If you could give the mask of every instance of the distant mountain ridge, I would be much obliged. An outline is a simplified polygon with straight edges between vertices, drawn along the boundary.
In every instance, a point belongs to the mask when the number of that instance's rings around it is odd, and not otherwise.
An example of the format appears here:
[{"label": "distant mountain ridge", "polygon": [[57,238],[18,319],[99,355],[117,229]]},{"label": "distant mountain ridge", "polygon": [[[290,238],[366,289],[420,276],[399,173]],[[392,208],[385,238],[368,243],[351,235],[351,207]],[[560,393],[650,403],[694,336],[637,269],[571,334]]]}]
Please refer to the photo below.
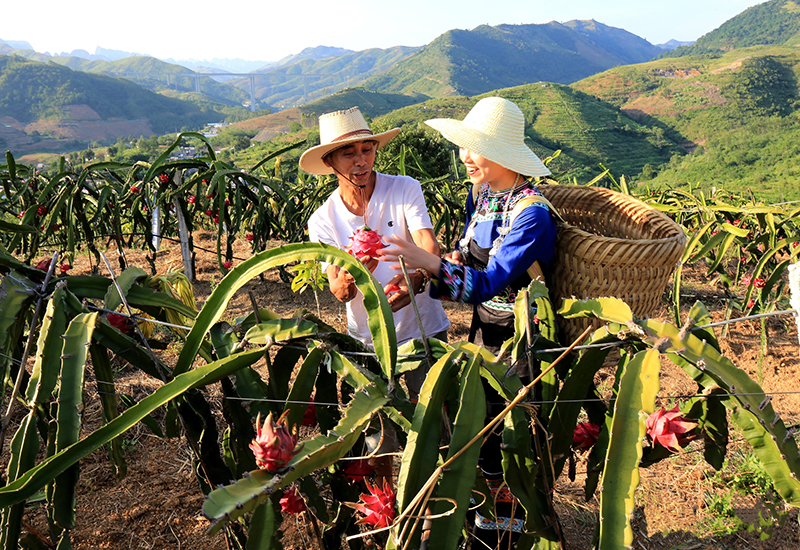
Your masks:
[{"label": "distant mountain ridge", "polygon": [[0,55],[0,117],[5,125],[35,136],[46,135],[59,139],[114,140],[120,135],[148,135],[169,133],[185,126],[195,128],[222,118],[220,113],[183,101],[152,92],[126,80],[74,70],[54,63],[42,63],[17,56]]},{"label": "distant mountain ridge", "polygon": [[[118,77],[122,76],[133,80],[142,87],[153,91],[194,92],[197,84],[192,76],[175,76],[175,74],[190,75],[194,72],[186,67],[170,63],[148,56],[131,56],[116,60],[88,59],[76,56],[52,56],[28,50],[11,50],[11,54],[42,63],[51,62],[68,67],[72,70]],[[230,106],[241,105],[250,99],[248,94],[234,87],[222,84],[209,77],[200,76],[201,91],[211,99]],[[166,77],[167,73],[172,73],[172,77]]]},{"label": "distant mountain ridge", "polygon": [[22,41],[6,40],[0,39],[0,45],[4,44],[13,49],[28,49],[32,50],[33,48],[30,43],[26,41]]},{"label": "distant mountain ridge", "polygon": [[477,95],[495,89],[515,86],[531,82],[545,81],[566,84],[615,66],[648,61],[664,52],[645,40],[622,29],[608,26],[593,20],[559,23],[554,21],[547,24],[480,26],[472,30],[452,30],[445,33],[384,73],[368,79],[363,85],[382,91],[397,93],[420,93],[435,97],[454,95]]},{"label": "distant mountain ridge", "polygon": [[[414,53],[418,48],[398,46],[384,49],[375,48],[325,57],[317,57],[327,52],[331,53],[339,49],[315,48],[304,50],[305,56],[282,66],[260,71],[265,77],[256,77],[256,96],[262,104],[275,108],[282,109],[337,92],[345,88],[359,87],[371,75],[382,73]],[[249,78],[229,81],[243,90],[249,90],[250,81]]]},{"label": "distant mountain ridge", "polygon": [[680,41],[672,39],[662,44],[657,44],[656,46],[664,50],[673,50],[681,46],[688,46],[694,44],[695,41]]},{"label": "distant mountain ridge", "polygon": [[692,45],[678,48],[664,55],[668,57],[690,56],[722,52],[751,46],[770,45],[779,45],[796,46],[800,45],[800,2],[793,0],[771,0],[747,9],[724,23],[718,28],[702,36]]}]

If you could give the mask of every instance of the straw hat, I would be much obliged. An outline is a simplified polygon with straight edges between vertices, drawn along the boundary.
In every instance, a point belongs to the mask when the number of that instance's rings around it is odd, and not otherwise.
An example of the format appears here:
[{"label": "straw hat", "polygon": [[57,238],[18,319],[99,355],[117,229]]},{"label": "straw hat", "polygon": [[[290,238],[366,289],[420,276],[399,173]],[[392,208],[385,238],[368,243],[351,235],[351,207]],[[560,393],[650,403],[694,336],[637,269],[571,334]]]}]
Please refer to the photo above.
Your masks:
[{"label": "straw hat", "polygon": [[327,113],[319,116],[320,138],[320,145],[311,148],[304,152],[299,161],[300,168],[306,172],[317,175],[330,174],[334,173],[333,168],[325,164],[322,159],[327,154],[350,143],[368,140],[378,141],[377,149],[379,149],[397,135],[401,128],[396,128],[380,134],[373,134],[358,107],[354,107],[349,109]]},{"label": "straw hat", "polygon": [[463,121],[451,119],[434,119],[426,121],[428,125],[440,132],[447,140],[517,173],[528,176],[545,176],[551,174],[549,170],[524,142],[524,115],[516,104],[501,97],[489,97],[480,100],[470,111]]}]

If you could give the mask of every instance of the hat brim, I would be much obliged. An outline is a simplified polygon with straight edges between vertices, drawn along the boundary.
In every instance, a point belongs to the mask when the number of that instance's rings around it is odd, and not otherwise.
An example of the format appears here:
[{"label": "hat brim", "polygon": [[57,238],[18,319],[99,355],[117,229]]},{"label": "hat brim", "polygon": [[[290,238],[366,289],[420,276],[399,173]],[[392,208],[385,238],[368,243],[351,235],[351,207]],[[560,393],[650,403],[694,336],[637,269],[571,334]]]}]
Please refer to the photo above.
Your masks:
[{"label": "hat brim", "polygon": [[376,141],[378,144],[376,149],[380,149],[400,132],[400,128],[396,128],[379,134],[367,135],[362,135],[313,147],[304,152],[300,158],[299,165],[302,170],[310,174],[321,175],[334,174],[333,168],[325,164],[323,160],[324,156],[333,151],[352,143],[363,141]]},{"label": "hat brim", "polygon": [[551,175],[550,171],[533,151],[522,142],[512,143],[498,143],[497,139],[482,132],[470,126],[459,120],[442,118],[428,120],[424,122],[442,134],[444,138],[458,146],[480,155],[487,159],[515,172],[526,176],[537,177]]}]

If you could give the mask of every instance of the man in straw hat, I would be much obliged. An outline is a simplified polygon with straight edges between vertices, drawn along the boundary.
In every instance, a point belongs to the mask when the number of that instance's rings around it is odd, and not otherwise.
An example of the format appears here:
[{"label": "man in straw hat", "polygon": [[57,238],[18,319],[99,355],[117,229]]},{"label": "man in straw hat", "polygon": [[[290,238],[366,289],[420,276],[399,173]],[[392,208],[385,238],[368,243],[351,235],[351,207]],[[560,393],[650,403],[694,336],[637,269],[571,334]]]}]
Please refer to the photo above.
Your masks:
[{"label": "man in straw hat", "polygon": [[[553,208],[537,189],[533,178],[550,174],[549,170],[524,142],[524,115],[514,103],[498,96],[480,99],[463,120],[435,119],[426,122],[459,148],[459,155],[474,188],[467,200],[465,233],[456,250],[442,258],[393,236],[385,237],[390,245],[379,252],[383,259],[392,261],[402,254],[408,267],[425,269],[433,278],[429,293],[437,298],[474,304],[469,340],[497,354],[505,341],[514,336],[514,306],[517,293],[536,278],[542,278],[554,258],[556,227],[551,215]],[[504,547],[517,539],[524,528],[524,510],[504,486],[500,436],[492,433],[482,445],[479,465],[485,479],[493,493],[496,517],[493,521],[475,511],[475,536],[491,548]],[[485,382],[488,418],[493,418],[503,407],[503,399]]]},{"label": "man in straw hat", "polygon": [[[343,249],[349,246],[356,231],[368,227],[382,235],[393,233],[435,255],[439,255],[439,246],[434,234],[419,182],[411,177],[386,175],[373,170],[377,150],[397,135],[399,127],[376,135],[371,131],[357,106],[350,109],[323,114],[319,119],[321,144],[304,151],[299,163],[301,169],[315,175],[336,174],[339,187],[309,219],[309,239],[314,242],[322,242]],[[398,343],[421,337],[413,308],[409,307],[410,299],[403,277],[388,264],[365,259],[377,280],[388,289],[392,284],[401,288],[388,298],[393,311]],[[348,332],[369,346],[372,342],[362,296],[353,279],[345,270],[331,264],[326,269],[331,291],[338,300],[347,303]],[[419,295],[416,300],[426,336],[445,339],[450,323],[440,303],[421,292],[428,279],[423,271],[410,272],[411,281]],[[405,379],[416,393],[424,376],[422,372],[416,382]]]},{"label": "man in straw hat", "polygon": [[[299,161],[300,169],[315,175],[336,174],[339,187],[308,220],[309,238],[312,242],[321,242],[343,249],[349,246],[356,231],[368,227],[382,235],[393,233],[435,255],[440,253],[419,181],[406,176],[391,176],[373,171],[377,150],[397,135],[399,127],[376,135],[371,131],[357,106],[350,109],[323,114],[319,117],[320,145],[306,150]],[[421,336],[414,309],[407,306],[411,299],[403,275],[397,273],[385,262],[364,258],[363,261],[386,290],[399,287],[389,298],[393,313],[398,344]],[[348,333],[368,345],[372,343],[363,296],[356,286],[353,277],[338,266],[330,265],[326,269],[330,290],[338,300],[347,304]],[[450,323],[440,303],[422,292],[427,281],[427,274],[420,270],[409,273],[418,309],[426,336],[446,341]],[[393,451],[399,446],[396,434],[389,428],[367,437],[368,448],[381,454]],[[427,372],[421,368],[405,373],[405,381],[412,395],[418,395]],[[393,472],[391,455],[371,459],[379,480],[389,478]]]}]

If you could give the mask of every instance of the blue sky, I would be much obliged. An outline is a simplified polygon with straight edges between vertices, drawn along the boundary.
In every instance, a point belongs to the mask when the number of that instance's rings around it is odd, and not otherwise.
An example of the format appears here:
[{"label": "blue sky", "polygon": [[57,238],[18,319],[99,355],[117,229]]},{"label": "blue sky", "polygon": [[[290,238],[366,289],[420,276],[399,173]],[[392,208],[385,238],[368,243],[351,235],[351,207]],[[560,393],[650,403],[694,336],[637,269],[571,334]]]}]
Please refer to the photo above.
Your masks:
[{"label": "blue sky", "polygon": [[10,2],[3,6],[0,22],[0,39],[28,41],[36,51],[58,53],[81,49],[94,53],[97,46],[166,58],[185,59],[239,58],[253,60],[274,61],[308,47],[323,45],[359,50],[376,47],[385,48],[398,45],[422,46],[449,29],[471,29],[483,24],[527,24],[576,19],[593,19],[610,26],[622,28],[657,44],[673,39],[685,41],[695,40],[751,6],[762,3],[756,0],[548,0],[402,0],[395,2],[354,0],[301,0],[274,2],[231,0],[213,3],[142,0],[131,2],[111,2],[95,0],[38,0],[34,2]]}]

